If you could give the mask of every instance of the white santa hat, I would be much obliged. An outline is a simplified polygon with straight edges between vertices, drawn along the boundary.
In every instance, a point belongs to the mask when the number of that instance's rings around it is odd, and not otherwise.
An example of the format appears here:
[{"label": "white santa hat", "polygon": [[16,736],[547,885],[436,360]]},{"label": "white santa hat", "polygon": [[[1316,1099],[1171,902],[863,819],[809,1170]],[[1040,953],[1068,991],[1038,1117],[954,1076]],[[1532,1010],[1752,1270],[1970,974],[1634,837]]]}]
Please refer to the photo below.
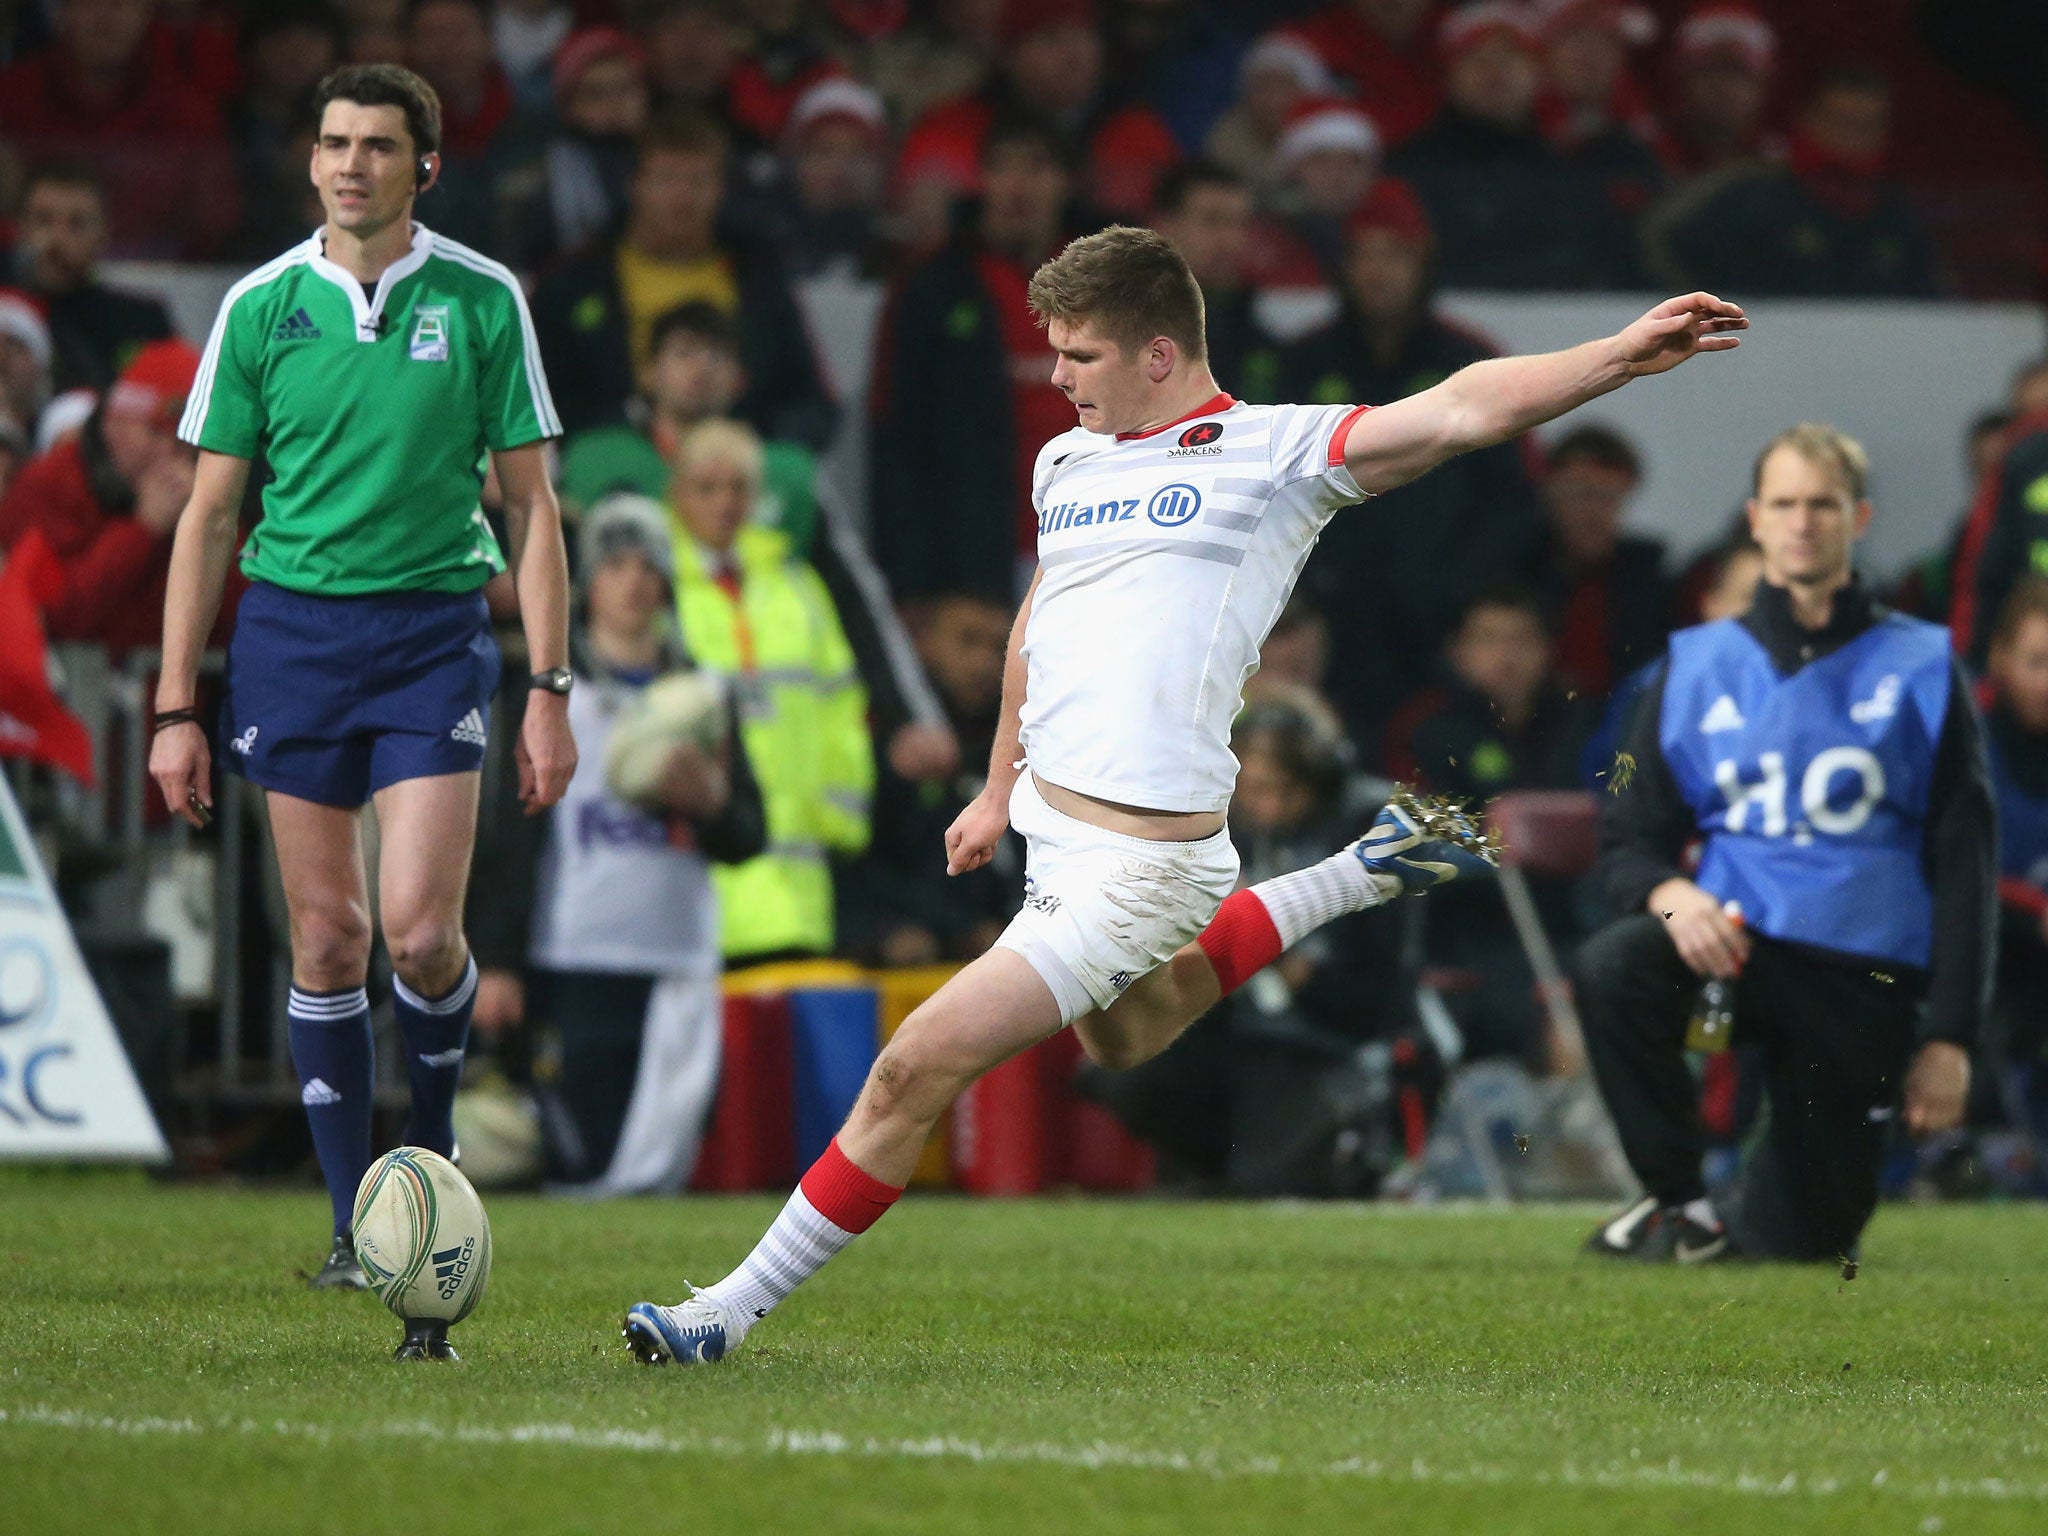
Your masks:
[{"label": "white santa hat", "polygon": [[52,362],[52,344],[49,329],[40,311],[29,299],[13,292],[0,291],[0,335],[6,335],[20,342],[30,354],[38,369],[47,372]]},{"label": "white santa hat", "polygon": [[1239,80],[1241,84],[1258,74],[1283,73],[1291,77],[1300,90],[1310,95],[1325,96],[1334,91],[1334,81],[1322,56],[1306,38],[1282,30],[1264,34],[1247,51],[1240,65]]},{"label": "white santa hat", "polygon": [[1381,137],[1372,119],[1356,105],[1340,100],[1322,99],[1303,102],[1291,114],[1275,145],[1275,162],[1282,171],[1290,168],[1306,155],[1327,150],[1345,151],[1376,158],[1381,149]]},{"label": "white santa hat", "polygon": [[784,128],[785,141],[793,143],[811,128],[822,122],[835,119],[854,122],[879,139],[887,135],[887,121],[884,101],[877,92],[855,80],[841,76],[831,76],[818,81],[803,91],[792,106]]},{"label": "white santa hat", "polygon": [[1657,18],[1642,6],[1629,4],[1624,0],[1535,0],[1533,10],[1542,35],[1547,38],[1567,26],[1582,23],[1605,24],[1629,47],[1643,47],[1654,40],[1658,30]]},{"label": "white santa hat", "polygon": [[1711,54],[1734,53],[1759,72],[1769,70],[1776,59],[1777,35],[1765,17],[1744,4],[1710,4],[1699,7],[1687,17],[1675,33],[1675,47],[1680,57],[1689,59]]}]

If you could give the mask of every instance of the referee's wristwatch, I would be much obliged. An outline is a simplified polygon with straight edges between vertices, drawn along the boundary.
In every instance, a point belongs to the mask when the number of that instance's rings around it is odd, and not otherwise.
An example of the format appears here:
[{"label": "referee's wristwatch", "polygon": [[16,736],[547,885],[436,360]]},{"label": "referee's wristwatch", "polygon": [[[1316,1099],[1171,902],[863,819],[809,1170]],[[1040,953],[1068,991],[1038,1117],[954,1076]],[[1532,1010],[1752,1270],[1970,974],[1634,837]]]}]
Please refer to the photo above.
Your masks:
[{"label": "referee's wristwatch", "polygon": [[567,667],[558,667],[529,674],[529,691],[544,691],[560,696],[567,696],[571,691],[573,683],[573,674]]}]

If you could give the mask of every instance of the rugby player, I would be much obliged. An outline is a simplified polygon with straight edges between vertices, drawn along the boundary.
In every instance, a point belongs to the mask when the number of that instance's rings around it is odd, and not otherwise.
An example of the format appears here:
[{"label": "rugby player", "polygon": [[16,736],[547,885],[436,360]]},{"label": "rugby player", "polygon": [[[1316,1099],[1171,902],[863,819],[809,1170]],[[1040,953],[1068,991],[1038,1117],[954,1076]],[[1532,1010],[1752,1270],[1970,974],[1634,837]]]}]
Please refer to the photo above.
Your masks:
[{"label": "rugby player", "polygon": [[623,1323],[629,1350],[648,1363],[714,1361],[898,1198],[937,1119],[977,1076],[1063,1027],[1073,1026],[1092,1060],[1120,1069],[1156,1056],[1198,1015],[1322,922],[1455,877],[1489,872],[1494,858],[1466,818],[1448,808],[1397,797],[1362,840],[1316,865],[1232,894],[1239,865],[1224,824],[1237,767],[1227,741],[1245,681],[1324,523],[1341,508],[1414,479],[1454,455],[1509,439],[1630,381],[1739,344],[1742,309],[1704,292],[1667,300],[1615,335],[1554,354],[1480,361],[1430,389],[1386,406],[1249,406],[1220,391],[1207,365],[1201,292],[1179,252],[1155,231],[1117,227],[1077,240],[1035,273],[1028,295],[1057,356],[1051,379],[1074,404],[1079,424],[1043,447],[1034,470],[1040,563],[1012,632],[1003,711],[985,790],[946,833],[950,872],[980,867],[1012,824],[1028,839],[1025,905],[995,946],[916,1011],[878,1057],[850,1116],[758,1245],[731,1275],[675,1306],[635,1303]]},{"label": "rugby player", "polygon": [[262,788],[289,914],[293,973],[289,1004],[291,1051],[333,1213],[333,1245],[312,1286],[362,1288],[349,1234],[354,1191],[370,1160],[373,1066],[366,982],[372,930],[360,822],[364,802],[375,801],[379,828],[378,897],[413,1102],[404,1142],[453,1154],[452,1113],[477,977],[460,924],[476,825],[479,777],[500,663],[480,588],[507,566],[478,502],[488,456],[501,486],[534,689],[517,748],[522,797],[533,812],[561,798],[577,759],[567,717],[567,579],[560,515],[544,464],[544,441],[560,433],[522,290],[506,268],[413,222],[413,202],[439,176],[440,105],[426,82],[395,65],[345,67],[323,80],[310,174],[327,216],[313,236],[235,283],[222,303],[179,432],[200,450],[194,488],[177,527],[168,586],[150,769],[173,811],[201,826],[212,807],[211,752],[195,706],[200,649],[216,614],[252,459],[263,453],[273,475],[241,563],[251,582],[232,637],[219,731],[226,767]]}]

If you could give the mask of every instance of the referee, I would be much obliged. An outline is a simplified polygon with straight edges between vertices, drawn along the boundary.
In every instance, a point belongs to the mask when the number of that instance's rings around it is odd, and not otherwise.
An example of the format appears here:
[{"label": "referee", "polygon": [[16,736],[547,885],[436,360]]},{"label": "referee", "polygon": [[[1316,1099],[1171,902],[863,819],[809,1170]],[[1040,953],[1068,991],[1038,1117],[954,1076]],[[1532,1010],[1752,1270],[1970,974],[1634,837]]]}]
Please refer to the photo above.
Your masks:
[{"label": "referee", "polygon": [[[1943,629],[1880,608],[1853,575],[1850,552],[1871,518],[1863,448],[1832,428],[1801,424],[1772,439],[1757,460],[1747,518],[1764,563],[1749,614],[1678,632],[1635,712],[1626,746],[1634,772],[1605,805],[1601,875],[1625,916],[1581,949],[1580,998],[1590,1061],[1646,1198],[1592,1233],[1588,1248],[1605,1254],[1698,1263],[1732,1254],[1814,1261],[1852,1255],[1873,1208],[1888,1125],[1900,1107],[1914,1133],[1942,1131],[1960,1120],[1989,973],[1994,907],[1994,820],[1981,727]],[[1706,977],[1732,981],[1736,1041],[1760,1048],[1768,1121],[1725,1221],[1703,1187],[1697,1094],[1685,1055],[1688,1013]],[[1681,859],[1696,841],[1702,856],[1689,876]]]},{"label": "referee", "polygon": [[478,503],[488,455],[501,488],[535,690],[515,750],[524,804],[537,812],[562,796],[577,760],[567,719],[566,566],[559,510],[546,473],[543,442],[560,433],[523,295],[508,269],[412,222],[413,202],[439,175],[440,105],[429,85],[402,67],[364,64],[335,71],[318,88],[319,129],[309,168],[326,216],[313,236],[235,283],[222,303],[179,432],[200,450],[194,489],[178,524],[168,583],[151,771],[173,811],[202,826],[212,803],[210,747],[195,708],[197,663],[220,600],[251,460],[262,453],[273,475],[241,565],[253,584],[238,611],[219,726],[226,767],[263,788],[291,925],[290,1042],[302,1098],[333,1207],[333,1245],[312,1286],[362,1288],[348,1234],[354,1190],[370,1159],[373,1065],[366,978],[372,932],[359,817],[374,799],[380,832],[378,911],[391,963],[413,1101],[404,1141],[452,1154],[452,1115],[477,975],[459,922],[475,836],[479,778],[500,662],[480,589],[507,566]]}]

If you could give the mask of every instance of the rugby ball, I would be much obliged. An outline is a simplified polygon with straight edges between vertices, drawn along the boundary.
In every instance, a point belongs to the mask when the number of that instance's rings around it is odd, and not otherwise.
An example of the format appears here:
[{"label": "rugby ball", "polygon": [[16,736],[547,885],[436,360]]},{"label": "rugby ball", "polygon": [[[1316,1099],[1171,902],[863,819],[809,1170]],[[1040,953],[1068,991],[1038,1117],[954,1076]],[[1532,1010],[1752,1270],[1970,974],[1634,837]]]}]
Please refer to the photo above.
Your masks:
[{"label": "rugby ball", "polygon": [[656,680],[623,707],[612,729],[605,753],[606,781],[613,794],[630,803],[651,807],[655,803],[663,773],[672,754],[679,746],[692,745],[714,754],[725,741],[728,699],[723,679],[704,670],[671,673]]},{"label": "rugby ball", "polygon": [[472,1185],[450,1161],[423,1147],[401,1146],[373,1162],[358,1186],[353,1209],[353,1238],[357,1260],[373,1291],[403,1320],[456,1323],[469,1315],[483,1296],[491,1264],[491,1236],[487,1216]]}]

